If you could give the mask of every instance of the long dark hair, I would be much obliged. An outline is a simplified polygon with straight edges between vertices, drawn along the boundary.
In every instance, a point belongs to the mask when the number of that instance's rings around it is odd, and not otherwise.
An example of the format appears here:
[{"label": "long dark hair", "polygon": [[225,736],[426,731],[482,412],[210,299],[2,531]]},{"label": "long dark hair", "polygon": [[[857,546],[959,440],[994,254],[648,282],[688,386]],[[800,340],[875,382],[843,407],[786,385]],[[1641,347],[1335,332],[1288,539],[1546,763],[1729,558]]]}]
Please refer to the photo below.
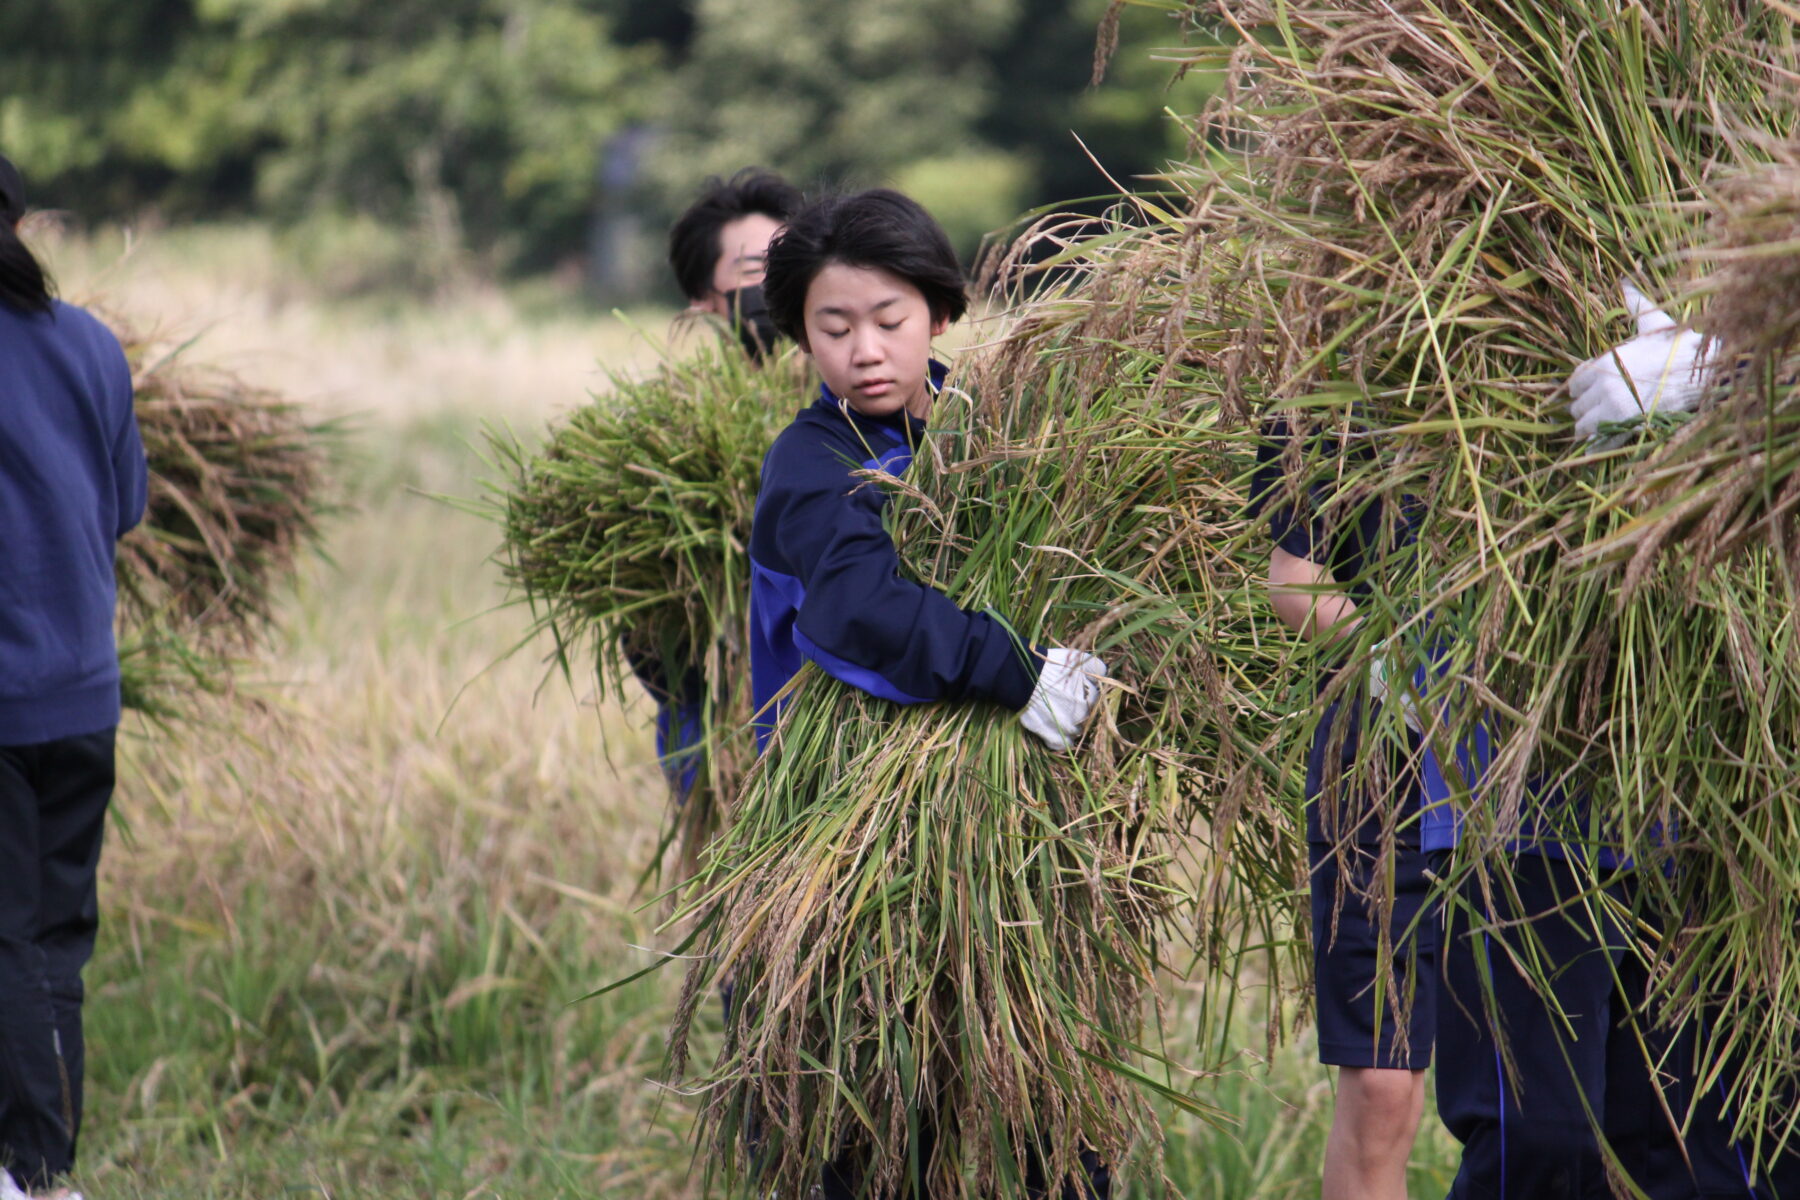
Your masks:
[{"label": "long dark hair", "polygon": [[10,161],[0,155],[0,304],[20,313],[48,312],[52,309],[53,282],[35,256],[19,237],[16,226],[24,214],[23,182],[17,170]]}]

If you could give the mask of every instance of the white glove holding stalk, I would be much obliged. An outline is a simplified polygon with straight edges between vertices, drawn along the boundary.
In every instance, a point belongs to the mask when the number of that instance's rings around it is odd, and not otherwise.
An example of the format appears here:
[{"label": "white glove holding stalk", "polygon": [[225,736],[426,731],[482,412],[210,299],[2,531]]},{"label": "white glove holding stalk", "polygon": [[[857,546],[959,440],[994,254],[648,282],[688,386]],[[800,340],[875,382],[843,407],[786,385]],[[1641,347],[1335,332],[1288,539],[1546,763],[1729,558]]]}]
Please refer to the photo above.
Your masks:
[{"label": "white glove holding stalk", "polygon": [[1601,423],[1625,420],[1651,411],[1674,412],[1691,411],[1703,393],[1706,381],[1708,342],[1699,332],[1679,328],[1677,322],[1629,283],[1621,283],[1626,310],[1637,319],[1639,335],[1578,366],[1569,378],[1570,408],[1579,435],[1595,437]]},{"label": "white glove holding stalk", "polygon": [[[1385,704],[1394,693],[1389,689],[1388,676],[1396,670],[1389,662],[1389,642],[1383,640],[1372,648],[1368,675],[1370,695],[1375,702]],[[1401,681],[1396,698],[1406,725],[1414,734],[1422,734],[1423,730],[1412,690],[1407,686],[1412,680],[1408,677]]]},{"label": "white glove holding stalk", "polygon": [[1019,714],[1023,726],[1054,751],[1068,751],[1102,693],[1098,680],[1107,675],[1105,663],[1094,654],[1061,647],[1048,649],[1033,695]]}]

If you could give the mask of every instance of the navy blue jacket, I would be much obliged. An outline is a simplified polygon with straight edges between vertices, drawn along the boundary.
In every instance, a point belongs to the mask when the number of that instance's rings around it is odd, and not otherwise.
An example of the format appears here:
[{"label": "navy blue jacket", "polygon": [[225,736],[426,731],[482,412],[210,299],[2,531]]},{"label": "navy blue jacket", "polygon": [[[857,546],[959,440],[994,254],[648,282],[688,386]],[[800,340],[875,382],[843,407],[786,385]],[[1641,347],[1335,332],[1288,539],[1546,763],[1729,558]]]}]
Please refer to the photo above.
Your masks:
[{"label": "navy blue jacket", "polygon": [[98,731],[119,722],[120,678],[114,635],[114,542],[142,518],[147,496],[147,467],[133,408],[130,370],[118,341],[100,322],[80,308],[58,302],[49,314],[20,314],[0,304],[0,745],[26,745]]},{"label": "navy blue jacket", "polygon": [[[1040,669],[1037,659],[996,615],[961,609],[940,591],[900,577],[897,551],[883,524],[886,491],[852,472],[871,467],[902,476],[924,432],[924,422],[903,413],[882,421],[858,414],[821,384],[820,397],[780,434],[764,458],[751,538],[751,660],[759,752],[778,715],[771,703],[808,658],[833,676],[871,694],[901,704],[954,699],[989,699],[1017,711],[1028,703]],[[944,367],[933,363],[933,387],[941,386]]]}]

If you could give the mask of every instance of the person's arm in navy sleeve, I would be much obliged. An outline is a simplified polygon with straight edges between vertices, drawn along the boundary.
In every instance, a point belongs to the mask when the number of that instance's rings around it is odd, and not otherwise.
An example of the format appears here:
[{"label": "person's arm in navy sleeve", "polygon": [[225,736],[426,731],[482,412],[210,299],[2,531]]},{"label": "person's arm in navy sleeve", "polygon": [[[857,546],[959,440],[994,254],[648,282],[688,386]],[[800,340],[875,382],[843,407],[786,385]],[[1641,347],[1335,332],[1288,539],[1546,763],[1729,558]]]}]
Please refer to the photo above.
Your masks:
[{"label": "person's arm in navy sleeve", "polygon": [[114,537],[122,537],[142,520],[147,504],[148,466],[135,411],[133,391],[129,365],[116,341],[112,341],[105,363],[104,376],[107,398],[106,411],[114,415],[117,422],[113,435],[110,452],[117,495],[117,526]]},{"label": "person's arm in navy sleeve", "polygon": [[1252,484],[1251,515],[1267,521],[1274,544],[1268,579],[1271,602],[1282,622],[1309,640],[1324,636],[1341,636],[1355,627],[1356,605],[1331,572],[1305,487],[1288,480],[1282,464],[1285,448],[1293,435],[1287,422],[1279,417],[1270,423],[1258,448],[1258,461]]},{"label": "person's arm in navy sleeve", "polygon": [[796,642],[802,653],[842,681],[901,703],[964,698],[988,698],[1016,711],[1028,704],[1041,667],[1036,656],[1019,644],[1001,621],[988,614],[963,610],[938,590],[901,578],[897,552],[883,524],[879,491],[844,474],[788,492],[775,516],[777,541],[804,590],[796,622]]}]

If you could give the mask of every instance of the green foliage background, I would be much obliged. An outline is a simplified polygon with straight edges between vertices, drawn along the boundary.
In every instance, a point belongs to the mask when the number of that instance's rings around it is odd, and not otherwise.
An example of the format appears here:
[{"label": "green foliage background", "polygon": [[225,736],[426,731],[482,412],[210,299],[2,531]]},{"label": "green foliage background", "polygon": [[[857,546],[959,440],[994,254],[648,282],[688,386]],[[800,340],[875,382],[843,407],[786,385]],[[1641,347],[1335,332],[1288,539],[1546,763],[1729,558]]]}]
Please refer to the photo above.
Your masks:
[{"label": "green foliage background", "polygon": [[1124,14],[1124,43],[1107,84],[1089,89],[1095,38],[1106,0],[573,0],[10,0],[0,8],[0,149],[26,170],[35,203],[95,221],[156,213],[175,221],[244,215],[279,222],[299,245],[328,241],[362,259],[385,257],[401,284],[434,282],[453,270],[529,273],[579,259],[596,203],[601,147],[627,127],[655,129],[654,148],[631,203],[654,234],[708,175],[762,163],[808,185],[894,183],[937,210],[965,250],[1027,208],[1110,190],[1072,135],[1079,134],[1118,178],[1155,172],[1181,148],[1161,108],[1193,109],[1207,92],[1199,76],[1169,88],[1172,71],[1149,52],[1179,37],[1171,16],[1134,8]]}]

